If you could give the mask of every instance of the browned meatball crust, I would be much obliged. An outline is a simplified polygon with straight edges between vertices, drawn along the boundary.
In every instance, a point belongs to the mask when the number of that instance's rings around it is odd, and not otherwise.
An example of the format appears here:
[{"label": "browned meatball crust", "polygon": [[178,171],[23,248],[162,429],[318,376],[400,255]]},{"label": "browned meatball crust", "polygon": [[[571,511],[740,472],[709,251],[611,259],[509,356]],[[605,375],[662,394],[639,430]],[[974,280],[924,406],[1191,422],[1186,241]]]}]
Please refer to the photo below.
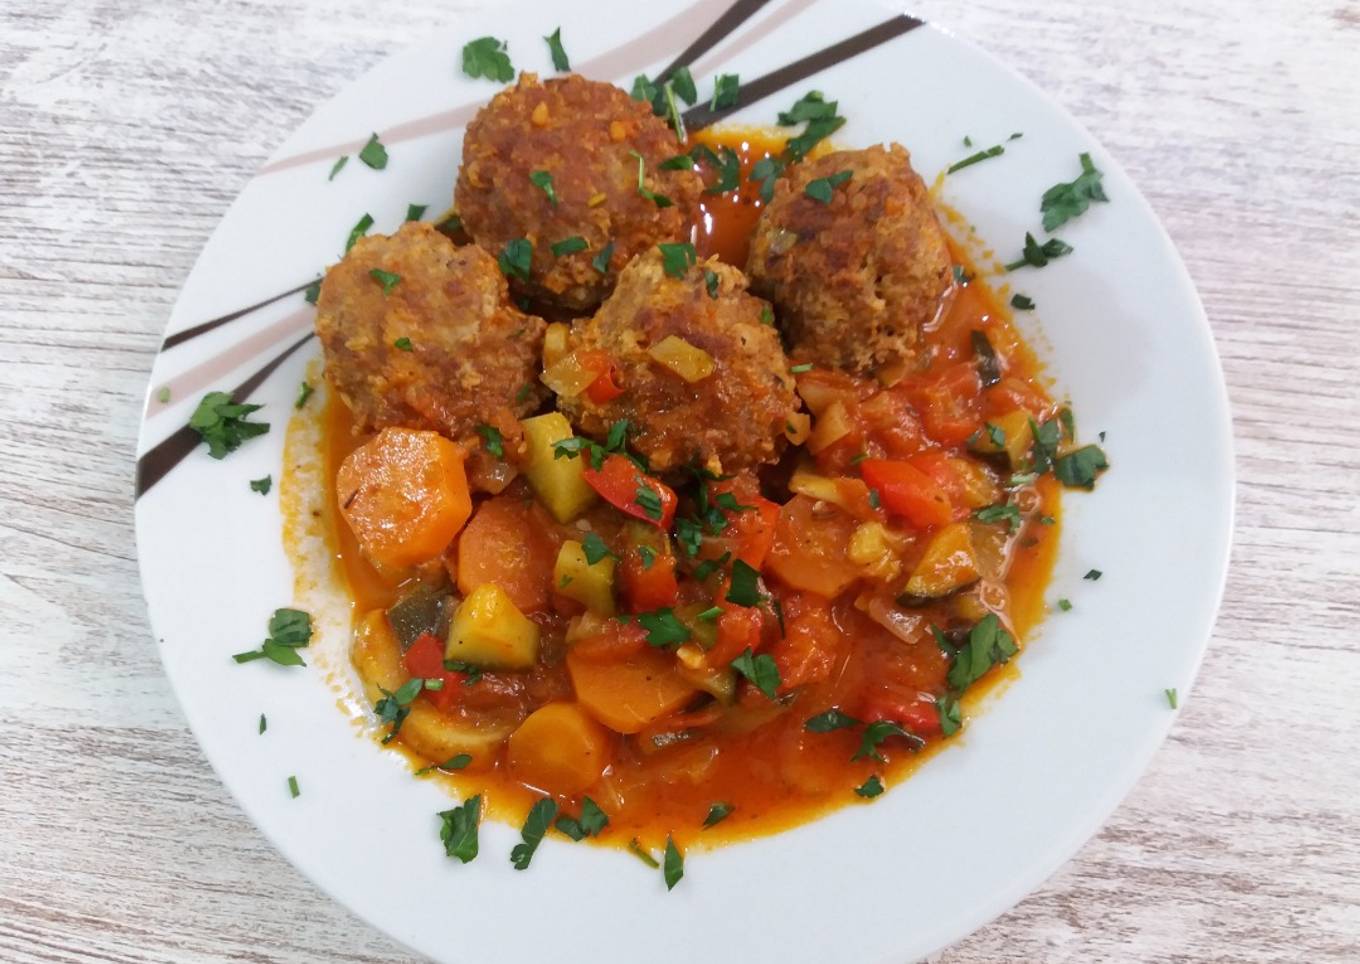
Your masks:
[{"label": "browned meatball crust", "polygon": [[[653,469],[662,473],[693,461],[717,471],[731,472],[776,460],[783,446],[788,421],[798,405],[787,361],[775,328],[761,319],[769,316],[767,303],[749,294],[743,273],[714,259],[691,266],[681,279],[666,274],[660,252],[654,247],[631,262],[621,273],[614,293],[593,317],[576,324],[569,347],[575,352],[603,352],[610,358],[622,395],[604,404],[593,403],[586,394],[558,398],[558,405],[584,433],[602,439],[616,420],[627,419],[631,426],[630,446],[648,458]],[[650,355],[648,350],[672,335],[710,355],[713,373],[692,383]]]},{"label": "browned meatball crust", "polygon": [[[909,153],[898,144],[861,150],[833,152],[795,167],[789,177],[777,183],[772,201],[762,213],[751,243],[747,266],[753,290],[776,303],[794,358],[862,374],[910,357],[921,327],[935,318],[953,291],[952,264],[945,236],[929,200],[924,182],[911,166]],[[851,178],[834,187],[829,204],[804,193],[810,182],[850,170]]]},{"label": "browned meatball crust", "polygon": [[[635,255],[661,241],[687,240],[703,184],[693,169],[662,170],[659,163],[685,150],[665,123],[653,115],[649,105],[634,100],[616,86],[571,75],[542,82],[528,72],[484,107],[467,128],[454,205],[469,235],[495,257],[512,241],[525,238],[534,244],[530,280],[511,279],[516,292],[570,310],[592,311],[613,288],[619,271]],[[645,188],[670,202],[664,207],[638,192],[638,154],[642,157]],[[551,247],[578,236],[586,242],[583,250],[554,255]],[[549,175],[555,200],[530,178],[538,171]],[[591,264],[611,242],[613,247],[604,273]]]},{"label": "browned meatball crust", "polygon": [[[488,423],[517,436],[517,418],[535,409],[546,395],[536,379],[545,325],[543,319],[522,313],[510,303],[507,285],[494,259],[477,246],[457,246],[428,223],[410,222],[393,235],[362,238],[325,276],[317,303],[316,329],[325,353],[327,379],[353,412],[357,428],[364,431],[396,426],[435,430],[455,439],[471,438],[478,423]],[[375,270],[397,277],[388,291]]]}]

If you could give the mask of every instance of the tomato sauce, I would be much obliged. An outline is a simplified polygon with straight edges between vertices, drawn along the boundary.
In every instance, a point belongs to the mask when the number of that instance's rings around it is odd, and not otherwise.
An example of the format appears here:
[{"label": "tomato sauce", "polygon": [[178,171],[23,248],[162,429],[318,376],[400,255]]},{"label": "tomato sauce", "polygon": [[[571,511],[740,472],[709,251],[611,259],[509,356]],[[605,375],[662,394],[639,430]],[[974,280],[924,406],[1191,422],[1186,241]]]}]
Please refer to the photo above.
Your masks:
[{"label": "tomato sauce", "polygon": [[[602,840],[622,847],[634,838],[656,850],[670,834],[682,848],[775,832],[844,805],[869,803],[853,791],[875,775],[891,790],[948,740],[933,738],[919,752],[893,738],[876,747],[883,760],[857,756],[863,727],[809,733],[807,719],[835,707],[865,721],[892,716],[911,726],[923,707],[914,694],[944,689],[950,658],[931,641],[904,642],[866,612],[864,594],[854,588],[829,601],[784,582],[780,572],[795,573],[806,562],[778,544],[761,571],[782,608],[784,637],[772,648],[786,679],[808,671],[810,683],[774,702],[744,682],[730,707],[697,706],[632,736],[612,735],[612,762],[600,780],[584,792],[610,816]],[[982,330],[1006,363],[1006,379],[985,394],[987,415],[1014,403],[1053,412],[1037,360],[964,251],[952,245],[954,260],[972,280],[958,290],[943,318],[922,336],[930,365],[882,394],[897,399],[935,390],[974,356],[970,333]],[[1057,550],[1060,527],[1060,487],[1050,475],[1034,483],[1030,519],[1011,546],[1001,608],[1020,646],[1046,612],[1044,594]],[[742,189],[727,196],[705,196],[696,244],[700,258],[713,254],[740,267],[760,209],[759,188],[746,180],[752,163],[779,150],[782,142],[764,131],[730,130],[700,132],[695,139],[715,149],[730,147],[742,162]],[[353,434],[348,409],[332,395],[325,416],[327,498],[325,516],[339,571],[353,598],[355,617],[391,607],[408,588],[369,565],[339,511],[334,479],[345,457],[365,440]],[[490,769],[431,777],[448,781],[462,794],[481,793],[487,813],[517,823],[542,793],[514,780],[501,754]],[[560,606],[536,619],[544,631],[544,654],[526,683],[505,691],[521,713],[534,709],[535,694],[570,694],[562,637],[571,609]],[[856,475],[857,453],[832,446],[817,455],[817,467],[827,474]],[[1013,662],[989,673],[961,699],[965,719],[992,686],[1014,673]],[[600,504],[585,517],[606,536],[619,531],[618,513]],[[876,386],[838,384],[857,411],[868,411]],[[917,611],[900,609],[897,619],[917,620],[918,633],[942,611],[938,602]],[[544,518],[530,522],[554,541],[579,535]],[[709,830],[701,825],[716,802],[730,807],[730,816]],[[557,796],[563,813],[580,813],[581,793]],[[817,529],[820,502],[806,501],[809,532]],[[964,460],[966,445],[960,441],[941,450]],[[527,489],[511,487],[507,495],[527,500]],[[414,766],[439,763],[411,754]],[[875,435],[865,427],[856,447]],[[921,725],[939,729],[932,716]]]}]

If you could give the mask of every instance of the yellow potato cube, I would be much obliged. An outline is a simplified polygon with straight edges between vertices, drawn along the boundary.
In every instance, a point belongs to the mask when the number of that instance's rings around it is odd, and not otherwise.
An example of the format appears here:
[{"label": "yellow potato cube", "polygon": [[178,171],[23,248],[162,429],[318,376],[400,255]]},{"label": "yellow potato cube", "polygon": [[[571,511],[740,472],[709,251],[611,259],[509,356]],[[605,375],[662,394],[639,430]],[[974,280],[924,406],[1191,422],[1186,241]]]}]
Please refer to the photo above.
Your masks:
[{"label": "yellow potato cube", "polygon": [[955,522],[942,527],[932,538],[906,585],[904,591],[906,595],[919,598],[941,598],[980,579],[974,547],[967,523]]},{"label": "yellow potato cube", "polygon": [[477,587],[458,607],[451,622],[446,649],[446,658],[492,668],[524,669],[532,666],[536,660],[539,640],[539,627],[521,613],[504,591],[493,583],[486,583]]},{"label": "yellow potato cube", "polygon": [[574,437],[571,427],[565,416],[557,411],[523,420],[521,424],[525,436],[527,456],[524,472],[536,495],[559,523],[572,522],[597,499],[596,492],[585,482],[583,456],[554,458],[555,443]]},{"label": "yellow potato cube", "polygon": [[589,611],[604,616],[611,616],[616,612],[613,590],[614,585],[615,559],[611,556],[604,556],[592,565],[588,562],[582,543],[568,539],[560,548],[554,568],[553,578],[555,591],[561,595],[575,600],[586,606]]}]

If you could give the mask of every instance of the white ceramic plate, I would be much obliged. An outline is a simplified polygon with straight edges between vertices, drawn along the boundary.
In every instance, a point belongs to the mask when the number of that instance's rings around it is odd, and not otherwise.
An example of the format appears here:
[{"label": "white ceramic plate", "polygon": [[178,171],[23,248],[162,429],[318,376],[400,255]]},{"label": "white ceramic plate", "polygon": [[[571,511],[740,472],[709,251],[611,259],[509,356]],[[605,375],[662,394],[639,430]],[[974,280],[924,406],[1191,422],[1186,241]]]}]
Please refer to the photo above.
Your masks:
[{"label": "white ceramic plate", "polygon": [[[960,40],[869,3],[619,0],[567,6],[544,1],[459,20],[425,44],[382,63],[317,110],[241,193],[206,246],[175,307],[151,383],[141,435],[137,533],[145,591],[164,663],[197,739],[243,808],[290,860],[345,905],[407,945],[437,958],[464,961],[906,961],[955,941],[1021,899],[1093,833],[1130,788],[1174,719],[1163,690],[1187,696],[1217,609],[1226,568],[1233,499],[1229,422],[1222,378],[1203,311],[1179,258],[1138,190],[1084,130],[1028,83]],[[461,45],[484,34],[507,38],[515,67],[551,73],[543,36],[560,24],[573,64],[585,75],[626,85],[679,59],[691,63],[703,95],[717,71],[741,73],[744,97],[736,122],[764,123],[812,87],[838,99],[849,122],[836,137],[846,146],[900,140],[926,179],[965,154],[964,135],[984,147],[1022,130],[1003,155],[948,178],[942,193],[1000,258],[1014,257],[1027,230],[1038,231],[1040,192],[1076,174],[1078,152],[1091,152],[1110,197],[1058,232],[1077,250],[1041,271],[1025,270],[1007,278],[1040,306],[1020,320],[1089,436],[1104,429],[1113,466],[1093,495],[1071,495],[1051,596],[1070,596],[1076,608],[1050,618],[1021,661],[1021,676],[973,722],[963,740],[871,806],[855,806],[781,835],[690,856],[684,881],[672,892],[623,852],[548,839],[528,872],[514,872],[506,858],[518,828],[484,824],[481,857],[467,867],[443,856],[434,815],[450,798],[359,734],[365,719],[344,657],[349,611],[323,569],[296,578],[282,547],[279,493],[286,425],[299,382],[319,353],[300,288],[338,257],[354,221],[370,211],[378,233],[396,229],[411,201],[440,212],[451,197],[463,123],[499,86],[460,74]],[[182,428],[199,397],[210,389],[242,390],[274,428],[219,463]],[[228,654],[259,645],[271,610],[296,601],[318,617],[307,670],[231,663]],[[373,130],[383,133],[391,164],[379,173],[352,160],[332,183],[326,179],[335,156],[355,153]],[[263,499],[246,482],[269,473],[277,487]],[[306,536],[310,494],[300,504],[299,530]],[[297,775],[302,795],[290,798],[287,776]],[[1080,578],[1092,566],[1105,572],[1099,583]]]}]

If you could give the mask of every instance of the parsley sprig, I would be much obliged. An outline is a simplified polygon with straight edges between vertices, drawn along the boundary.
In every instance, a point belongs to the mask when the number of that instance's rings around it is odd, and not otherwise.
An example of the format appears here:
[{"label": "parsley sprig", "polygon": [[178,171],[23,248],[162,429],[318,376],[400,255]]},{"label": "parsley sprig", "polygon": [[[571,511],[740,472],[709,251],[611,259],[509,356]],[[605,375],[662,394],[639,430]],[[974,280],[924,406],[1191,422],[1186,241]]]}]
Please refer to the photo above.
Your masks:
[{"label": "parsley sprig", "polygon": [[304,666],[305,664],[297,650],[308,646],[313,632],[310,614],[303,611],[287,608],[275,609],[268,623],[269,635],[259,649],[235,654],[231,657],[239,664],[266,658],[282,666]]}]

